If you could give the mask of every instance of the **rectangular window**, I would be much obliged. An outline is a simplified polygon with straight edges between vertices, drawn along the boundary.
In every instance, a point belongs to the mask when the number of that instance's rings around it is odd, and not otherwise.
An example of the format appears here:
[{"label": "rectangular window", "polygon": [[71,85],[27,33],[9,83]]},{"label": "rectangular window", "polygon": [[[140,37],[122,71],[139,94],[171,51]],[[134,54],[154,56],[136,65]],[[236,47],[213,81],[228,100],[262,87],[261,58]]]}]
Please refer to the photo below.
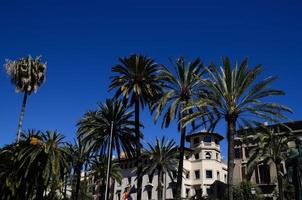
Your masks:
[{"label": "rectangular window", "polygon": [[196,187],[195,192],[195,194],[197,197],[198,198],[202,196],[202,191],[199,187],[198,190]]},{"label": "rectangular window", "polygon": [[242,180],[246,180],[247,177],[246,172],[246,168],[244,165],[241,169],[242,176]]},{"label": "rectangular window", "polygon": [[227,175],[225,173],[224,178],[225,183],[227,183]]},{"label": "rectangular window", "polygon": [[245,157],[248,158],[249,156],[249,151],[250,149],[249,148],[245,148]]},{"label": "rectangular window", "polygon": [[131,184],[131,177],[128,177],[128,184]]},{"label": "rectangular window", "polygon": [[173,170],[172,173],[174,179],[178,178],[177,177],[177,171],[175,170]]},{"label": "rectangular window", "polygon": [[197,170],[195,172],[195,179],[200,179],[200,172],[201,171]]},{"label": "rectangular window", "polygon": [[259,179],[258,166],[255,170],[256,183],[259,184]]},{"label": "rectangular window", "polygon": [[159,198],[160,199],[162,199],[163,195],[163,191],[162,190],[158,190]]},{"label": "rectangular window", "polygon": [[172,194],[173,198],[176,197],[177,191],[177,189],[176,188],[172,188]]},{"label": "rectangular window", "polygon": [[190,189],[188,188],[186,188],[186,197],[187,199],[190,195]]},{"label": "rectangular window", "polygon": [[147,194],[148,192],[148,200],[151,200],[152,198],[152,190],[148,190]]},{"label": "rectangular window", "polygon": [[148,175],[149,183],[152,183],[153,179],[153,174],[150,174]]},{"label": "rectangular window", "polygon": [[220,181],[220,173],[221,172],[217,171],[217,180]]},{"label": "rectangular window", "polygon": [[262,184],[269,184],[270,182],[270,173],[269,166],[267,165],[259,165],[260,182]]},{"label": "rectangular window", "polygon": [[195,156],[195,160],[198,160],[199,158],[199,153],[196,153]]},{"label": "rectangular window", "polygon": [[242,158],[241,153],[242,153],[240,148],[235,148],[235,159],[238,159]]},{"label": "rectangular window", "polygon": [[216,159],[219,160],[219,153],[216,153]]},{"label": "rectangular window", "polygon": [[212,170],[206,170],[206,178],[212,178],[213,177]]}]

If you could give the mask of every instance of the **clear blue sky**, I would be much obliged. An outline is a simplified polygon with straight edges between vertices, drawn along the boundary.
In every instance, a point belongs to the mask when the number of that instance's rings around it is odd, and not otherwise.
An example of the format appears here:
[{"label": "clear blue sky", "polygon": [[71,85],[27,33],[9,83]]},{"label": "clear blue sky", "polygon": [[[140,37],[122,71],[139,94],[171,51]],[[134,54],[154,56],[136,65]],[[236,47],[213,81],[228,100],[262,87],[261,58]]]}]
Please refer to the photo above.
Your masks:
[{"label": "clear blue sky", "polygon": [[[6,58],[15,59],[30,54],[34,56],[41,54],[48,63],[47,78],[45,83],[36,94],[31,95],[28,99],[23,129],[33,128],[42,130],[51,129],[56,129],[63,133],[70,140],[74,137],[76,129],[75,124],[86,111],[95,108],[97,102],[111,96],[107,91],[112,66],[117,63],[118,56],[127,56],[133,52],[143,53],[154,58],[157,62],[167,64],[167,57],[175,58],[182,55],[190,59],[200,56],[206,64],[212,61],[219,62],[220,56],[228,56],[233,60],[249,57],[251,65],[261,63],[265,67],[264,76],[274,74],[280,77],[275,86],[286,91],[288,95],[274,100],[285,104],[293,108],[294,112],[290,117],[295,120],[302,119],[302,110],[301,106],[302,98],[301,82],[302,74],[302,3],[298,0],[270,0],[236,1],[196,0],[157,0],[135,1],[131,0],[115,1],[64,1],[54,0],[32,1],[2,0],[0,7],[0,60],[2,64]],[[12,142],[15,138],[17,123],[23,94],[17,94],[3,70],[0,71],[0,146]],[[148,112],[144,112],[142,119],[146,127],[144,131],[146,141],[152,140],[157,136],[165,135],[178,141],[179,137],[174,124],[170,129],[161,130],[159,125],[154,126]],[[224,135],[225,127],[221,124],[216,131]],[[223,142],[223,151],[226,152],[226,146]]]}]

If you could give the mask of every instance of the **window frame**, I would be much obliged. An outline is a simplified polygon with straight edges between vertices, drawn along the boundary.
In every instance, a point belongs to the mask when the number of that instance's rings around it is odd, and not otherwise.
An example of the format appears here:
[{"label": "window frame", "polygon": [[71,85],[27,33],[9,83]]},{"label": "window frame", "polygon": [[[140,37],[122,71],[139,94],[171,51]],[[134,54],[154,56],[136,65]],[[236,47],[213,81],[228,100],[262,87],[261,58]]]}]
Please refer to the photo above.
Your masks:
[{"label": "window frame", "polygon": [[194,158],[195,160],[199,160],[200,158],[200,153],[196,153],[195,155],[194,153]]},{"label": "window frame", "polygon": [[[200,170],[196,170],[194,171],[195,179],[195,180],[199,180],[200,178]],[[197,176],[198,173],[198,178]]]},{"label": "window frame", "polygon": [[[213,179],[213,170],[206,169],[205,172],[205,178],[208,179]],[[208,177],[208,176],[207,172],[211,172],[211,177]]]}]

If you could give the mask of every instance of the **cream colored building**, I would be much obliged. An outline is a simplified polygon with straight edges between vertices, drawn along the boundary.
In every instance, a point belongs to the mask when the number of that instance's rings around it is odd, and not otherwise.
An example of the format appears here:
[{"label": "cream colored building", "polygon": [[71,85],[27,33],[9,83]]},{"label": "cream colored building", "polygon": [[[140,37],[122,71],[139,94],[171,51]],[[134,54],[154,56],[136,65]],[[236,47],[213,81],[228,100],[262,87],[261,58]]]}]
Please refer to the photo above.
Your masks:
[{"label": "cream colored building", "polygon": [[[220,141],[224,139],[222,136],[216,133],[201,132],[189,135],[185,138],[189,144],[189,148],[186,148],[186,153],[184,161],[184,170],[182,190],[181,194],[183,198],[190,198],[200,193],[204,196],[213,195],[215,196],[223,194],[222,188],[227,180],[227,166],[223,160],[220,149]],[[122,169],[123,179],[121,184],[115,184],[114,191],[114,200],[121,200],[123,191],[129,184],[136,185],[136,177],[133,169],[135,168],[135,160],[123,160],[120,164]],[[152,175],[143,175],[142,198],[143,200],[157,199],[157,188],[158,184],[157,174]],[[167,175],[164,176],[164,191],[167,191],[162,195],[165,195],[166,199],[173,199],[173,191],[175,187],[176,177],[176,172],[175,175],[172,179]],[[143,162],[148,162],[148,158],[144,156]],[[131,198],[136,199],[136,193],[133,193]]]}]

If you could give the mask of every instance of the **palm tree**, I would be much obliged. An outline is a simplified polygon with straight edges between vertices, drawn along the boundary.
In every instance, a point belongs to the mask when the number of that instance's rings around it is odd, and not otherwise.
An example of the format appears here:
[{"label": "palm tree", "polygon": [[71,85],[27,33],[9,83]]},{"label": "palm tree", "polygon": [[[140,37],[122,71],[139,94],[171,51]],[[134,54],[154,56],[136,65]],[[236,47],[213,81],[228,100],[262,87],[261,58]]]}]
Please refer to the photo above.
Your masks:
[{"label": "palm tree", "polygon": [[81,137],[84,143],[89,143],[90,145],[91,151],[98,155],[103,155],[107,154],[110,136],[111,123],[113,122],[113,147],[117,152],[119,158],[120,158],[121,152],[125,152],[127,156],[133,156],[135,151],[133,141],[135,141],[134,126],[133,115],[133,111],[128,111],[126,105],[122,101],[113,99],[106,99],[106,102],[102,104],[98,104],[98,110],[94,111],[90,111],[86,113],[83,117],[78,123],[78,137]]},{"label": "palm tree", "polygon": [[[154,104],[151,111],[155,114],[154,118],[156,122],[162,113],[163,117],[162,127],[169,127],[171,120],[177,119],[179,121],[186,113],[181,112],[185,105],[197,100],[198,96],[202,90],[200,78],[201,78],[205,71],[201,62],[198,58],[186,64],[184,58],[180,58],[176,60],[175,64],[171,61],[174,67],[174,72],[168,68],[164,66],[161,67],[160,74],[161,78],[165,81],[165,90],[160,99]],[[186,128],[179,123],[178,130],[179,128],[181,133],[180,142],[180,147],[179,149],[180,153],[177,178],[177,192],[176,196],[180,199],[181,193],[182,182],[183,172],[183,164],[186,132]]]},{"label": "palm tree", "polygon": [[[103,156],[109,153],[108,157],[110,158],[112,156],[113,149],[115,149],[118,155],[118,159],[120,159],[121,153],[122,151],[126,153],[127,156],[133,156],[135,153],[135,147],[134,142],[136,138],[135,133],[133,117],[133,111],[128,111],[126,105],[121,100],[111,99],[107,99],[105,103],[99,105],[98,111],[92,111],[85,114],[78,124],[79,128],[78,131],[78,137],[82,138],[84,143],[89,143],[91,147],[91,151],[98,156]],[[109,149],[111,130],[112,128],[112,147],[113,148]],[[110,159],[110,165],[112,164],[112,160]]]},{"label": "palm tree", "polygon": [[77,142],[73,145],[69,145],[68,151],[71,158],[70,162],[72,163],[72,167],[74,170],[74,176],[76,181],[75,185],[76,186],[72,188],[72,198],[73,200],[77,200],[79,196],[80,189],[81,183],[81,174],[83,166],[85,163],[89,163],[90,155],[90,148],[89,143],[84,143],[80,137],[79,137]]},{"label": "palm tree", "polygon": [[[36,199],[42,199],[44,193],[47,189],[49,185],[52,186],[56,186],[58,185],[53,183],[59,183],[64,175],[64,170],[68,165],[68,154],[65,147],[66,144],[63,140],[64,136],[56,131],[36,132],[29,131],[22,133],[21,138],[22,143],[28,143],[25,147],[21,149],[18,156],[18,160],[20,160],[20,169],[26,166],[25,175],[30,179],[34,175],[36,183]],[[51,186],[49,196],[52,198],[58,188]]]},{"label": "palm tree", "polygon": [[143,171],[143,174],[154,174],[156,171],[158,175],[158,200],[163,199],[160,194],[164,193],[163,192],[162,182],[163,178],[163,174],[167,174],[171,177],[174,177],[173,176],[172,172],[177,170],[178,160],[179,155],[178,150],[173,140],[166,140],[164,136],[161,140],[160,140],[156,138],[156,142],[155,145],[149,143],[146,145],[150,148],[146,150],[146,154],[150,156],[150,161],[145,167]]},{"label": "palm tree", "polygon": [[[251,69],[248,68],[248,62],[246,58],[238,67],[237,62],[232,70],[230,60],[227,58],[223,58],[220,70],[213,64],[207,69],[209,75],[209,79],[201,80],[207,89],[209,94],[207,96],[199,98],[199,102],[192,106],[188,106],[187,110],[195,106],[200,107],[207,106],[216,116],[215,124],[221,120],[224,119],[227,125],[228,155],[228,199],[233,200],[233,182],[234,160],[234,137],[236,133],[236,125],[241,126],[252,126],[253,122],[258,122],[262,120],[277,122],[281,119],[286,119],[284,112],[292,112],[289,108],[277,103],[265,102],[261,101],[265,97],[280,95],[284,95],[284,91],[272,89],[269,86],[277,77],[271,76],[257,83],[255,83],[263,68],[259,65]],[[182,119],[185,125],[201,117],[206,113],[197,111],[197,112],[186,116]]]},{"label": "palm tree", "polygon": [[21,134],[20,143],[9,145],[0,151],[0,158],[3,158],[8,162],[0,166],[1,171],[0,176],[0,182],[5,181],[6,184],[0,187],[1,198],[6,199],[34,199],[43,199],[44,193],[47,189],[49,192],[48,197],[53,199],[56,192],[64,174],[64,170],[68,164],[67,163],[67,159],[68,155],[65,150],[65,142],[62,141],[64,137],[60,134],[54,131],[48,131],[45,133],[38,131],[30,130]]},{"label": "palm tree", "polygon": [[288,142],[292,141],[292,133],[288,127],[284,125],[268,126],[270,127],[260,125],[258,129],[256,134],[251,135],[251,139],[255,145],[251,148],[249,152],[250,156],[247,165],[247,176],[249,180],[258,164],[265,163],[273,162],[275,166],[277,174],[277,178],[279,194],[279,199],[282,200],[284,199],[283,182],[283,173],[284,173],[282,161],[285,161],[287,158]]},{"label": "palm tree", "polygon": [[137,199],[141,200],[142,184],[142,179],[141,174],[142,170],[141,153],[141,147],[140,140],[141,136],[140,129],[140,105],[143,109],[145,105],[150,105],[150,103],[155,101],[161,93],[161,83],[160,79],[158,75],[158,65],[152,59],[142,55],[134,54],[127,58],[118,58],[121,63],[113,67],[112,71],[117,74],[111,77],[110,90],[117,88],[117,90],[115,94],[115,98],[123,95],[125,101],[128,101],[130,105],[135,107],[135,123],[136,147],[137,169],[137,178],[138,176],[137,185]]},{"label": "palm tree", "polygon": [[[91,169],[92,174],[94,178],[99,184],[97,187],[97,195],[101,194],[100,199],[105,199],[105,195],[104,197],[105,191],[106,182],[107,166],[108,158],[103,156],[99,157],[99,158],[92,160]],[[113,182],[113,185],[116,180],[119,183],[121,183],[123,177],[121,171],[121,169],[118,162],[114,161],[111,166],[110,173],[110,178]]]},{"label": "palm tree", "polygon": [[16,92],[23,92],[24,94],[22,106],[18,124],[17,137],[17,143],[19,143],[22,126],[27,98],[33,91],[36,92],[41,85],[45,79],[46,67],[46,63],[41,62],[41,57],[32,58],[31,56],[28,56],[14,61],[10,60],[6,60],[6,62],[4,65],[7,74],[11,76],[11,81],[16,87]]}]

